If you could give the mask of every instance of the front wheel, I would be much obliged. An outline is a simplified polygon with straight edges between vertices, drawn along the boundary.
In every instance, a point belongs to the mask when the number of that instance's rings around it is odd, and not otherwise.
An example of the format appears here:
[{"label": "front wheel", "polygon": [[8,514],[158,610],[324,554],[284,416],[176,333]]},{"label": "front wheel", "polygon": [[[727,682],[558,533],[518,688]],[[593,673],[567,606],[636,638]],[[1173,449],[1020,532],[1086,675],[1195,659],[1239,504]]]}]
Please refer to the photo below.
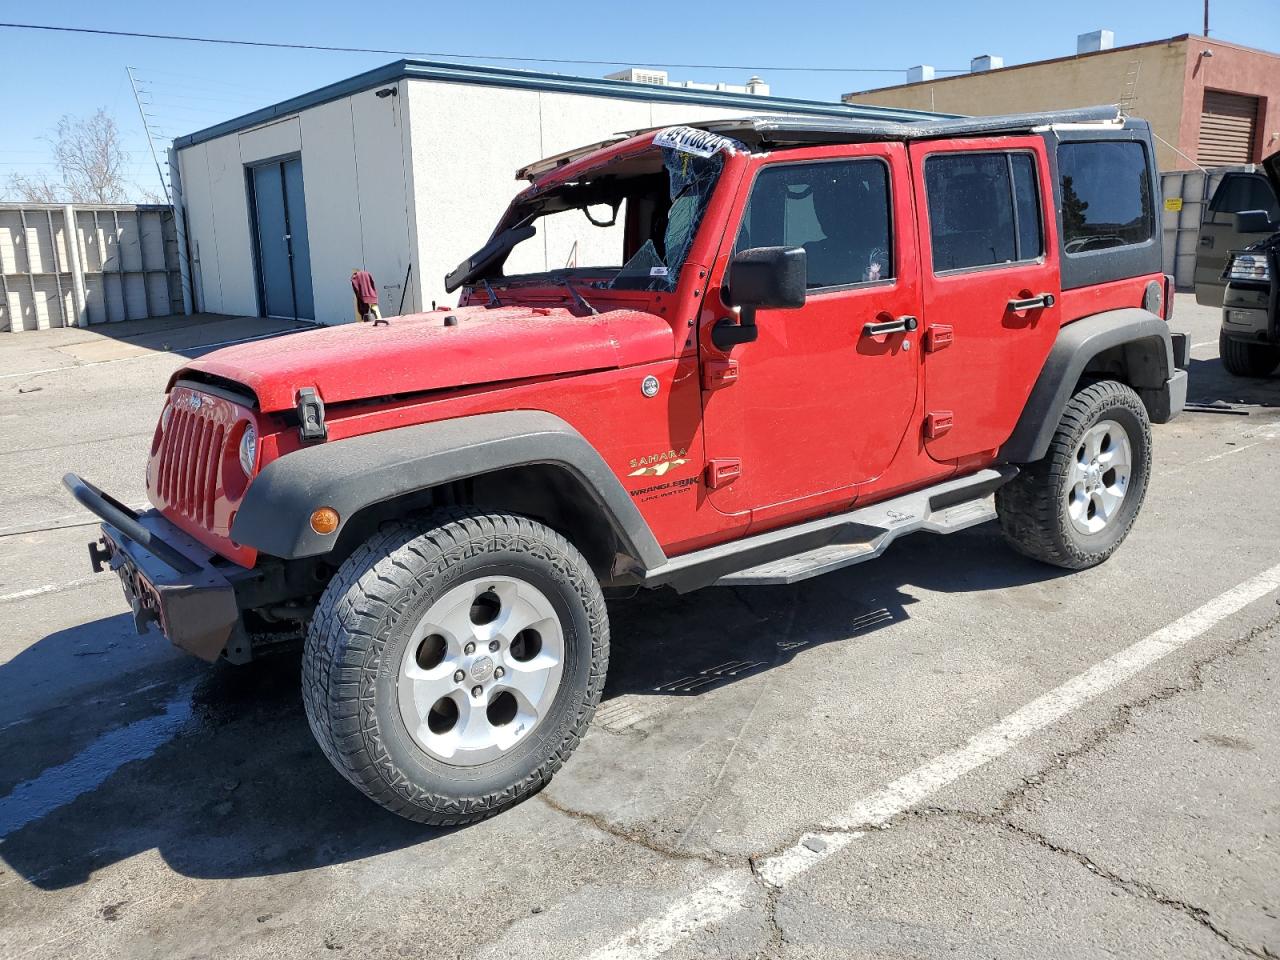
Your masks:
[{"label": "front wheel", "polygon": [[1280,363],[1280,346],[1270,344],[1236,340],[1220,332],[1219,352],[1224,366],[1228,372],[1236,376],[1260,378],[1268,376]]},{"label": "front wheel", "polygon": [[320,747],[339,772],[373,800],[408,819],[440,825],[464,824],[494,814],[540,789],[574,750],[596,709],[607,668],[610,630],[600,587],[584,557],[561,536],[532,520],[511,515],[453,511],[413,525],[399,525],[375,535],[344,562],[322,598],[308,634],[303,662],[303,694],[308,719]]},{"label": "front wheel", "polygon": [[1019,475],[996,492],[996,506],[1005,538],[1017,551],[1043,562],[1069,569],[1083,569],[1104,562],[1124,541],[1141,507],[1150,476],[1152,441],[1148,414],[1138,395],[1128,386],[1115,381],[1101,381],[1078,390],[1068,402],[1045,457],[1024,467]]}]

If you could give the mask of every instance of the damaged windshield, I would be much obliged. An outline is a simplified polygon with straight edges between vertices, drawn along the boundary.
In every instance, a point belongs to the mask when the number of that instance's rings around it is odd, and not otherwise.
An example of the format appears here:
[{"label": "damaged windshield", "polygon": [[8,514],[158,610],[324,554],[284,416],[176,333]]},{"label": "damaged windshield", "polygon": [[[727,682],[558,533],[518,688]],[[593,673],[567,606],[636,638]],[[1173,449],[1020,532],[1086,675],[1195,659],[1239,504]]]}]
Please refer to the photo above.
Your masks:
[{"label": "damaged windshield", "polygon": [[534,195],[508,212],[504,228],[448,278],[457,285],[485,281],[495,286],[551,281],[595,289],[674,290],[727,153],[742,147],[734,141],[687,128],[671,128],[655,135],[653,149],[621,158],[582,177]]}]

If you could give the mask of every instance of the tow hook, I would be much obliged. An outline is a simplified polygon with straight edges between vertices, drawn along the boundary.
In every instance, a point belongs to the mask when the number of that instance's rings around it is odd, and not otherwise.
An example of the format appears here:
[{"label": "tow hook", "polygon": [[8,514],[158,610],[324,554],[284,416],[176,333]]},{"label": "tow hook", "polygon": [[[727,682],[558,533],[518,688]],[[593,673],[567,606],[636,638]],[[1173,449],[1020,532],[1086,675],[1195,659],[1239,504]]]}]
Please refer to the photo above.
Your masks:
[{"label": "tow hook", "polygon": [[92,567],[94,571],[99,573],[104,572],[104,566],[109,565],[111,557],[111,552],[107,547],[104,540],[88,542],[88,550]]}]

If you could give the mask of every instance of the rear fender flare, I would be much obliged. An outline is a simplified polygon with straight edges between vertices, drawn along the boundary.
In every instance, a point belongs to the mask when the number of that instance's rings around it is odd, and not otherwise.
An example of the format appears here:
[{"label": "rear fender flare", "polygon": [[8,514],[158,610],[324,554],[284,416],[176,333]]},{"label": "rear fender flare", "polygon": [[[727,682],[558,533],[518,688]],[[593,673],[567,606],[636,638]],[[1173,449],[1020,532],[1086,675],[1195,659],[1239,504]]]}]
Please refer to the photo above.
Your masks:
[{"label": "rear fender flare", "polygon": [[[444,484],[515,467],[548,463],[570,472],[612,527],[621,550],[645,570],[665,563],[665,555],[625,488],[592,445],[564,420],[543,411],[513,411],[464,417],[398,428],[302,448],[272,461],[250,484],[232,526],[231,539],[274,557],[293,559],[325,555],[335,547],[348,521],[366,508]],[[323,505],[338,511],[341,526],[332,534],[320,535],[309,526],[312,512]]]},{"label": "rear fender flare", "polygon": [[1029,396],[1015,429],[1000,451],[1000,460],[1012,463],[1030,463],[1045,456],[1067,403],[1092,364],[1108,352],[1121,348],[1126,382],[1137,390],[1153,419],[1158,422],[1170,418],[1167,401],[1161,401],[1176,370],[1171,336],[1166,321],[1142,308],[1122,308],[1081,318],[1062,327]]}]

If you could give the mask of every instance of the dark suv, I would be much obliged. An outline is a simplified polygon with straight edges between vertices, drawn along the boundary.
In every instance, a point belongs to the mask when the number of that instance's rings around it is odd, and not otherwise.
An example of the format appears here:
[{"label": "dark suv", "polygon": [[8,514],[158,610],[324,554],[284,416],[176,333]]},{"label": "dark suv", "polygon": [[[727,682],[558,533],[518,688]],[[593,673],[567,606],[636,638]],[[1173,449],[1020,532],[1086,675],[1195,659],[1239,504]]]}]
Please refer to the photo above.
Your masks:
[{"label": "dark suv", "polygon": [[1186,396],[1185,339],[1169,333],[1170,279],[1162,275],[1157,184],[1148,126],[1111,109],[910,123],[763,116],[647,131],[536,164],[487,243],[449,275],[459,305],[378,325],[354,324],[227,348],[194,361],[173,375],[147,467],[152,510],[138,516],[81,478],[66,477],[74,496],[105,519],[91,559],[120,575],[141,629],[154,622],[173,642],[199,656],[243,662],[303,634],[303,702],[320,747],[343,775],[377,802],[413,820],[460,824],[508,807],[542,786],[571,754],[595,712],[610,659],[605,588],[783,585],[872,559],[908,532],[945,534],[996,518],[1013,548],[1046,563],[1077,570],[1103,562],[1124,540],[1142,505],[1152,467],[1151,424],[1176,417]]}]

